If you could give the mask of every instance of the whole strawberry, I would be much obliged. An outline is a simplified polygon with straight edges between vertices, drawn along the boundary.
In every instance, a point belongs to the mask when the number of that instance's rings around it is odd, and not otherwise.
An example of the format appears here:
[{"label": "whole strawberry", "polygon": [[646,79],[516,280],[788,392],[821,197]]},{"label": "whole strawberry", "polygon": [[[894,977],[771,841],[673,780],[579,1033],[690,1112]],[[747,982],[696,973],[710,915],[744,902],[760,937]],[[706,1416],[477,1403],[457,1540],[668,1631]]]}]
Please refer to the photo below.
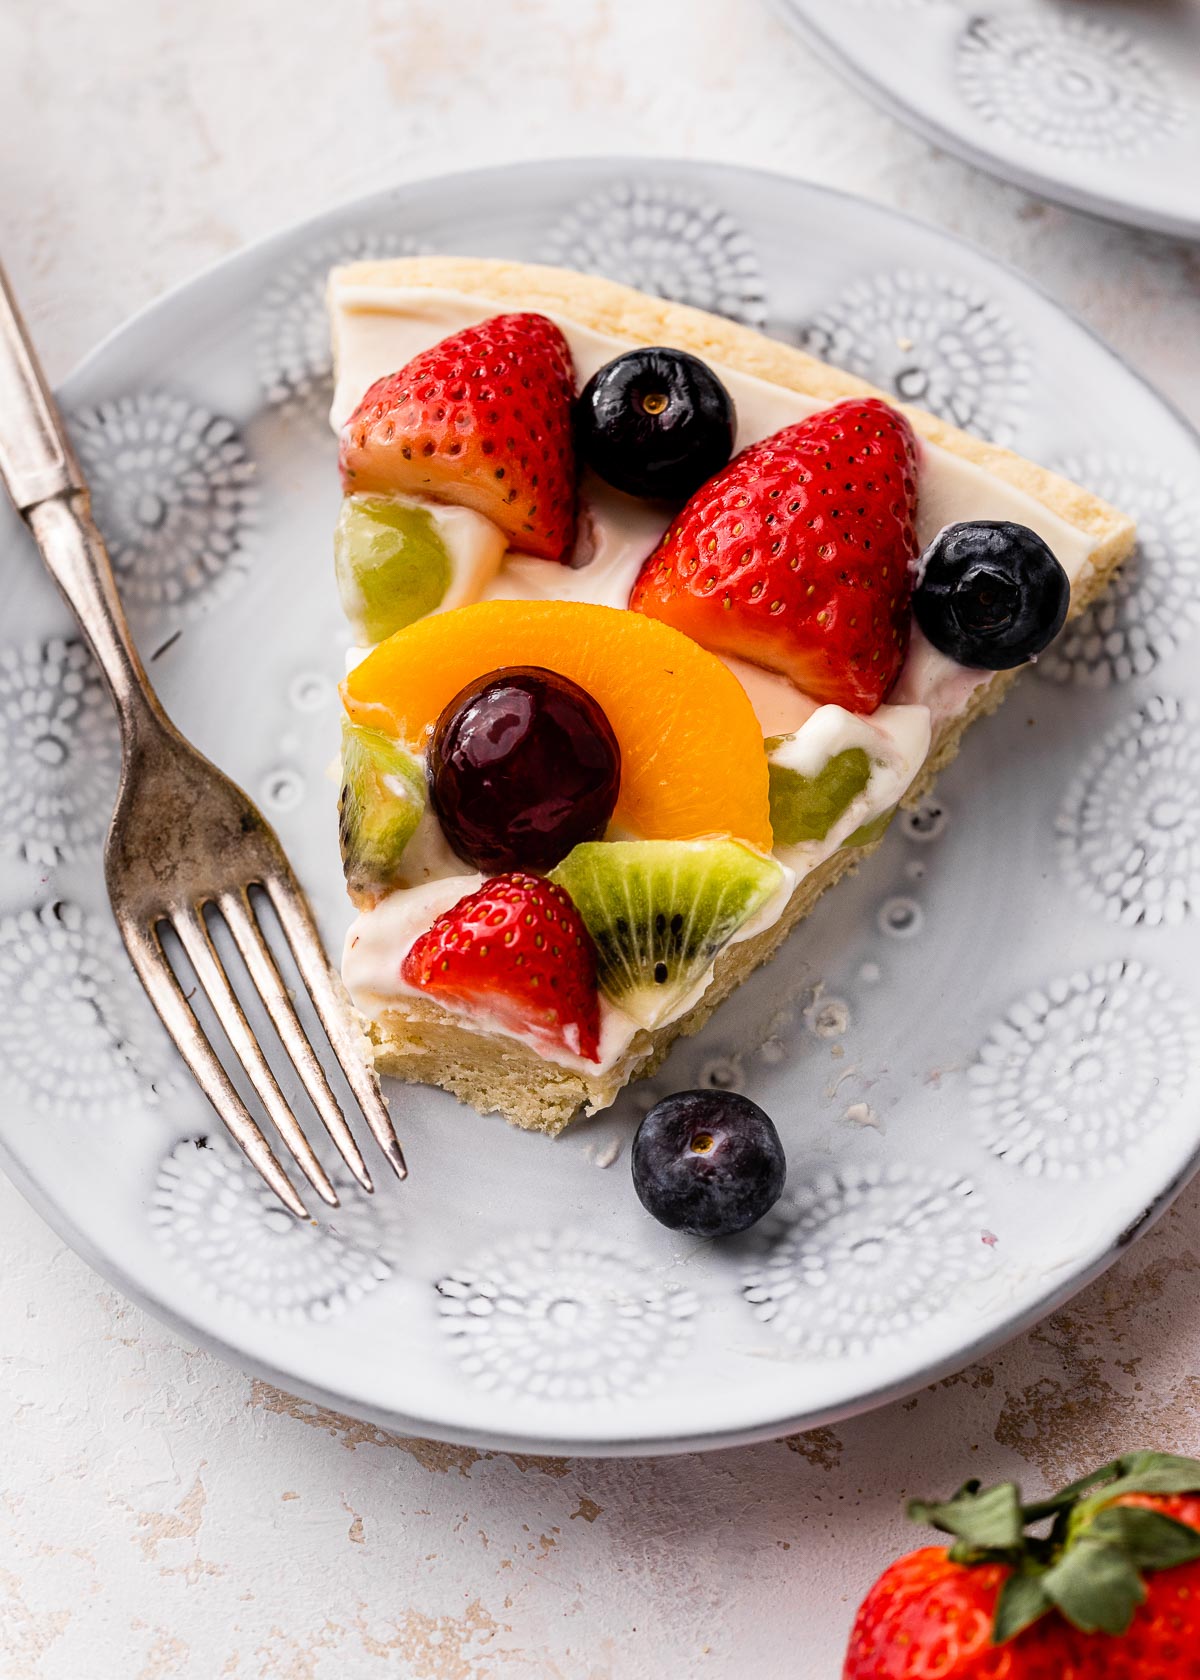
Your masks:
[{"label": "whole strawberry", "polygon": [[946,1504],[913,1503],[909,1513],[957,1537],[952,1548],[926,1547],[895,1562],[875,1583],[858,1611],[844,1666],[842,1680],[986,1680],[1200,1680],[1200,1461],[1152,1452],[1127,1454],[1046,1500],[1024,1506],[1013,1483],[984,1490],[970,1482]]},{"label": "whole strawberry", "polygon": [[415,942],[401,964],[404,982],[451,1006],[465,1006],[502,1027],[527,1032],[551,1049],[562,1049],[588,1060],[599,1060],[599,999],[594,946],[574,904],[564,889],[538,876],[514,872],[494,877],[446,911]]},{"label": "whole strawberry", "polygon": [[714,652],[740,657],[787,676],[814,699],[872,713],[890,692],[903,662],[909,636],[910,563],[916,555],[916,442],[906,418],[878,399],[842,402],[745,449],[690,499],[641,569],[629,606],[671,624]]},{"label": "whole strawberry", "polygon": [[1037,1625],[998,1649],[992,1637],[998,1596],[1011,1573],[1010,1565],[993,1562],[970,1567],[954,1562],[944,1547],[925,1547],[897,1560],[870,1590],[857,1615],[843,1672],[843,1680],[923,1680],[931,1673],[945,1680],[1079,1680],[1072,1641],[1073,1631],[1061,1620]]},{"label": "whole strawberry", "polygon": [[341,432],[340,463],[345,491],[422,495],[471,508],[491,519],[520,551],[557,562],[569,558],[574,539],[576,486],[572,436],[573,364],[565,336],[547,317],[533,312],[498,315],[448,337],[371,386]]}]

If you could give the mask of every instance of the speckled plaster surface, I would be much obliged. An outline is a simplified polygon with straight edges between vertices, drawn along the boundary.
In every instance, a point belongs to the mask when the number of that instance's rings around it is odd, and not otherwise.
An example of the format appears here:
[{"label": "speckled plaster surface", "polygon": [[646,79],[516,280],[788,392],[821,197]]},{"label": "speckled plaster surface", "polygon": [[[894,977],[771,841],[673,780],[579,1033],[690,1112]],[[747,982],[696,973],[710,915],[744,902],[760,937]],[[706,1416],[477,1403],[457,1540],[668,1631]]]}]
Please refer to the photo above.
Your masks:
[{"label": "speckled plaster surface", "polygon": [[[1034,1489],[1134,1442],[1200,1452],[1200,1186],[1079,1300],[985,1364],[870,1417],[766,1447],[654,1462],[588,1462],[493,1455],[391,1437],[256,1384],[162,1330],[101,1284],[0,1181],[0,1674],[7,1680],[358,1680],[385,1674],[424,1680],[643,1680],[668,1674],[834,1680],[856,1598],[907,1536],[898,1509],[904,1494],[948,1488],[967,1475],[1018,1474]],[[6,0],[0,11],[0,212],[4,257],[55,376],[139,305],[242,242],[357,193],[440,169],[571,152],[662,152],[768,165],[862,192],[953,228],[1017,264],[1091,322],[1195,419],[1200,418],[1200,254],[1043,206],[940,155],[861,103],[750,0],[344,0],[338,7],[255,0]]]}]

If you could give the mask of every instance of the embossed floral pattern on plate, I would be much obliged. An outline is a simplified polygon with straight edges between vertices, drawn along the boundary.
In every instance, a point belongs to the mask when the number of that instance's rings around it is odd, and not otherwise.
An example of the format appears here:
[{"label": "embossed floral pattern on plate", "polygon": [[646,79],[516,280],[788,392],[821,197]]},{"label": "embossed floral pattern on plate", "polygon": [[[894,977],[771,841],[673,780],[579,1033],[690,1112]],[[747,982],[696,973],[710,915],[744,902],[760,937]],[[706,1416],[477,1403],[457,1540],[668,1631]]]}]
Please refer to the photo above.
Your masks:
[{"label": "embossed floral pattern on plate", "polygon": [[1192,703],[1156,696],[1128,715],[1095,745],[1071,785],[1057,819],[1058,849],[1067,878],[1081,891],[1087,903],[1122,925],[1176,924],[1195,914],[1200,898],[1200,713]]},{"label": "embossed floral pattern on plate", "polygon": [[1070,625],[1037,664],[1038,675],[1054,681],[1072,681],[1098,688],[1147,674],[1189,640],[1200,624],[1200,494],[1146,460],[1092,453],[1055,463],[1061,474],[1090,488],[1137,521],[1137,547],[1103,596]]},{"label": "embossed floral pattern on plate", "polygon": [[951,277],[900,270],[856,281],[841,297],[818,310],[802,330],[801,343],[810,352],[876,384],[901,401],[923,407],[957,425],[997,442],[1011,442],[1020,425],[1029,381],[1029,350],[999,308],[985,294]]},{"label": "embossed floral pattern on plate", "polygon": [[958,44],[957,75],[964,98],[983,118],[1039,145],[1100,155],[1126,155],[1164,145],[1182,124],[1182,113],[1165,67],[1124,31],[1085,17],[1015,15],[972,16]]},{"label": "embossed floral pattern on plate", "polygon": [[762,1262],[751,1267],[743,1291],[755,1317],[800,1350],[824,1358],[862,1357],[882,1338],[902,1336],[937,1312],[952,1292],[987,1270],[993,1259],[982,1202],[972,1182],[953,1174],[931,1174],[896,1164],[861,1171],[822,1175],[783,1206],[776,1217],[780,1228]]},{"label": "embossed floral pattern on plate", "polygon": [[258,499],[253,466],[234,423],[185,396],[156,389],[116,399],[73,416],[71,434],[92,493],[94,514],[107,543],[124,602],[133,610],[181,610],[188,616],[228,596],[244,574],[256,524]]},{"label": "embossed floral pattern on plate", "polygon": [[615,1399],[640,1393],[662,1378],[664,1368],[684,1355],[694,1334],[698,1298],[688,1287],[652,1276],[633,1251],[591,1232],[564,1231],[522,1236],[448,1274],[437,1283],[443,1329],[464,1373],[483,1388],[553,1401]]},{"label": "embossed floral pattern on plate", "polygon": [[1143,1136],[1168,1121],[1184,1096],[1199,1042],[1194,1011],[1167,981],[1137,961],[1116,959],[1053,981],[1014,1003],[993,1029],[970,1071],[970,1093],[976,1127],[987,1146],[1005,1161],[1034,1176],[1074,1179],[1117,1171]]},{"label": "embossed floral pattern on plate", "polygon": [[554,226],[545,240],[542,260],[606,276],[668,299],[729,316],[752,326],[763,325],[768,301],[755,248],[732,215],[717,204],[691,192],[634,182],[619,182],[589,197]]},{"label": "embossed floral pattern on plate", "polygon": [[115,792],[118,764],[117,726],[99,674],[80,640],[55,637],[43,643],[0,648],[0,845],[30,862],[47,866],[83,855],[100,840],[106,830]]},{"label": "embossed floral pattern on plate", "polygon": [[363,1197],[344,1172],[332,1175],[343,1206],[306,1221],[296,1218],[281,1204],[242,1155],[218,1132],[183,1139],[163,1160],[156,1181],[150,1222],[165,1253],[188,1274],[192,1286],[207,1295],[227,1299],[249,1312],[283,1320],[315,1323],[348,1309],[393,1275],[388,1232],[376,1203]]},{"label": "embossed floral pattern on plate", "polygon": [[119,1117],[129,1103],[156,1104],[179,1092],[179,1083],[173,1057],[128,962],[105,908],[98,909],[98,920],[74,903],[52,902],[0,918],[0,1084],[6,1084],[36,1112],[79,1124]]}]

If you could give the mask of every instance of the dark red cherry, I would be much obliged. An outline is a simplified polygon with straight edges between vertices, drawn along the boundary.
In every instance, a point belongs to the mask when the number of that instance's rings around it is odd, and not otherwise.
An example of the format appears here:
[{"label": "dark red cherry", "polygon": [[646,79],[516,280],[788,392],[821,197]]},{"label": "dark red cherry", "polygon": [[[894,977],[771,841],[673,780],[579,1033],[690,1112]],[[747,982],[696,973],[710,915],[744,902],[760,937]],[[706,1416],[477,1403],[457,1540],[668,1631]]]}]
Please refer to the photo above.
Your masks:
[{"label": "dark red cherry", "polygon": [[487,875],[519,868],[549,870],[578,843],[602,836],[615,808],[620,782],[620,749],[603,709],[581,687],[561,675],[537,667],[512,667],[492,672],[463,689],[441,714],[434,731],[427,765],[431,802],[449,844],[458,855]]}]

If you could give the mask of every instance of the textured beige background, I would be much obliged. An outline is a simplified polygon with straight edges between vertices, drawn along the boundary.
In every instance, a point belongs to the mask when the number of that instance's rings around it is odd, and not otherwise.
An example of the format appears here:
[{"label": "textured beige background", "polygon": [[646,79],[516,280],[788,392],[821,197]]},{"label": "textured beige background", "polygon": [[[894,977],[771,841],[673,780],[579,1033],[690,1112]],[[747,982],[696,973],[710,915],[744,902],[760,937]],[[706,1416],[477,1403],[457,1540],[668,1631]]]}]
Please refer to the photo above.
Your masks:
[{"label": "textured beige background", "polygon": [[[510,1458],[395,1439],[301,1405],[199,1354],[122,1302],[54,1239],[0,1180],[0,1675],[5,1680],[368,1680],[376,1674],[426,1680],[646,1680],[687,1675],[835,1680],[852,1608],[876,1571],[908,1539],[898,1509],[905,1492],[946,1490],[965,1475],[1019,1474],[1033,1488],[1136,1441],[1200,1452],[1200,1187],[1099,1285],[995,1359],[875,1416],[763,1448],[659,1462],[607,1463]],[[894,203],[979,240],[1076,308],[1184,408],[1200,418],[1200,254],[1042,206],[941,156],[862,104],[751,0],[67,0],[0,0],[0,218],[3,252],[54,375],[147,299],[248,239],[371,187],[460,165],[574,152],[642,151],[716,157],[792,170]]]}]

